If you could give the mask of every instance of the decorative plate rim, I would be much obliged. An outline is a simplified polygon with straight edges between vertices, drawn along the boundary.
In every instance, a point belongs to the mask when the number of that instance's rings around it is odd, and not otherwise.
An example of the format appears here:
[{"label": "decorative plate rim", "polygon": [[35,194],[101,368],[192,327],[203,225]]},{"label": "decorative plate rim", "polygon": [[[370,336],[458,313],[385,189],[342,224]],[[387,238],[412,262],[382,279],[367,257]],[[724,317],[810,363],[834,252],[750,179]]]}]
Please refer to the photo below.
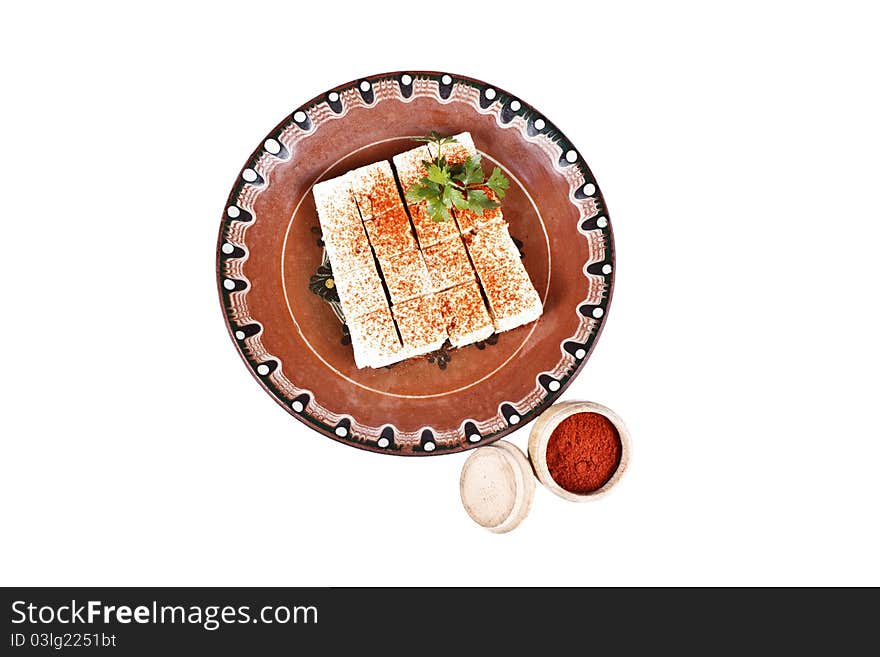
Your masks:
[{"label": "decorative plate rim", "polygon": [[[526,101],[498,86],[464,75],[422,70],[401,70],[360,77],[318,94],[289,113],[265,136],[245,161],[226,200],[218,233],[215,267],[219,302],[228,334],[252,376],[278,405],[308,427],[340,443],[376,453],[404,456],[427,456],[456,453],[490,444],[514,432],[535,419],[555,403],[582,370],[589,359],[604,328],[612,300],[616,275],[616,253],[610,216],[601,190],[584,158],[574,145],[556,125]],[[604,223],[589,230],[599,230],[604,238],[605,259],[597,261],[610,266],[610,271],[601,273],[605,282],[604,295],[593,308],[600,309],[600,316],[588,318],[579,312],[582,317],[594,323],[579,351],[584,351],[582,358],[571,353],[576,365],[560,379],[556,391],[543,386],[543,395],[539,402],[523,414],[516,407],[517,422],[507,421],[503,428],[480,436],[478,441],[465,440],[449,445],[431,441],[427,449],[423,441],[419,449],[404,450],[392,441],[383,445],[357,440],[349,430],[344,436],[337,433],[339,425],[329,425],[309,413],[306,404],[298,411],[292,406],[298,399],[286,396],[270,379],[271,372],[261,372],[259,367],[266,365],[248,356],[243,347],[244,339],[237,337],[233,319],[230,315],[230,293],[236,291],[225,288],[224,262],[244,256],[224,252],[225,237],[232,222],[239,221],[253,222],[255,217],[242,219],[240,213],[251,214],[237,205],[242,192],[249,185],[259,183],[245,179],[245,171],[256,171],[255,166],[267,154],[280,158],[281,154],[269,151],[266,145],[271,139],[285,148],[279,137],[293,126],[311,132],[309,112],[322,104],[330,105],[330,95],[353,91],[364,95],[363,84],[367,82],[371,95],[373,86],[380,81],[395,81],[399,87],[410,86],[410,95],[416,79],[426,79],[437,84],[439,102],[443,102],[442,89],[449,88],[448,98],[457,83],[464,83],[479,90],[482,110],[499,102],[501,108],[497,120],[505,110],[510,118],[504,123],[509,123],[514,116],[529,117],[527,136],[545,135],[561,148],[562,155],[558,166],[575,166],[584,179],[574,196],[580,199],[591,197],[596,203],[596,212],[586,220],[604,219]],[[560,351],[565,351],[564,346],[574,335],[560,341]],[[280,357],[268,354],[278,365],[282,365]],[[461,427],[474,422],[472,418],[461,421]],[[412,80],[408,86],[401,81],[407,75]],[[499,401],[499,411],[504,404],[513,405],[508,400]],[[591,185],[593,193],[585,194],[582,190]],[[574,153],[575,160],[565,159],[569,153]],[[350,414],[342,413],[341,417],[355,419]],[[235,217],[229,213],[234,207],[238,213]],[[544,372],[538,372],[535,377],[536,382]],[[390,422],[382,425],[381,429],[394,424]],[[494,93],[490,98],[486,93],[487,89]],[[484,108],[482,104],[484,99],[490,100]],[[534,123],[540,119],[541,128]],[[575,201],[569,192],[570,203]],[[581,234],[586,231],[579,225]]]}]

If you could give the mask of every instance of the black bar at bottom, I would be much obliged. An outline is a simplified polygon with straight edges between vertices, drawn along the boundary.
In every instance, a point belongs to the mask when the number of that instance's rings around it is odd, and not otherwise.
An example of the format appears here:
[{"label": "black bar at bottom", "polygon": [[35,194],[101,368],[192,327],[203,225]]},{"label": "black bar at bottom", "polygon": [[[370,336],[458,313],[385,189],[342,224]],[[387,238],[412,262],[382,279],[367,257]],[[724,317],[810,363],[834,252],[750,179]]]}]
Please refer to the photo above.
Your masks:
[{"label": "black bar at bottom", "polygon": [[481,589],[221,588],[1,588],[5,634],[0,639],[0,654],[147,655],[233,654],[238,655],[288,654],[307,649],[316,654],[335,654],[343,648],[418,653],[444,649],[471,656],[482,645],[494,652],[504,646],[514,647],[519,655],[534,645],[537,654],[577,653],[694,648],[704,655],[734,649],[764,652],[777,648],[789,654],[798,644],[840,655],[846,646],[869,648],[877,641],[870,636],[876,615],[875,591],[826,589]]}]

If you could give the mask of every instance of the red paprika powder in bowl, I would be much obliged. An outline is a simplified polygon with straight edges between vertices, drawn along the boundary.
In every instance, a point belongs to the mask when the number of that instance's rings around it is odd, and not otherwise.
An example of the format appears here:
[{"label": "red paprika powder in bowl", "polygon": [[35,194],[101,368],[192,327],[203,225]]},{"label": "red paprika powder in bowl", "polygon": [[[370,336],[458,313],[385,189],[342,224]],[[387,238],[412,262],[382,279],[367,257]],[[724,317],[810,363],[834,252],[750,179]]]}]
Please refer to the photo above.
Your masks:
[{"label": "red paprika powder in bowl", "polygon": [[589,402],[564,402],[553,406],[536,421],[530,435],[528,452],[537,477],[546,487],[559,496],[572,501],[585,501],[594,499],[608,492],[621,479],[630,459],[630,438],[624,423],[613,411],[601,405]]}]

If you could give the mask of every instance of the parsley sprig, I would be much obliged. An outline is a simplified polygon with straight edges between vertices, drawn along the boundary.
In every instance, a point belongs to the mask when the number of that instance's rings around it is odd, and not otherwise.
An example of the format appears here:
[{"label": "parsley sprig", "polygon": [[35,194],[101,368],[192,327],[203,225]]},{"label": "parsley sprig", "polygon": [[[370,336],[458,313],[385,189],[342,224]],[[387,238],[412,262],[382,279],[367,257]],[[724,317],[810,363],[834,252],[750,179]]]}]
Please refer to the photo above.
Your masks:
[{"label": "parsley sprig", "polygon": [[484,188],[491,190],[498,199],[503,199],[509,186],[509,181],[497,166],[487,180],[481,166],[481,156],[477,154],[469,157],[461,164],[450,165],[443,154],[443,146],[457,142],[453,137],[443,137],[433,130],[428,136],[416,138],[416,140],[433,144],[436,154],[433,160],[424,162],[426,175],[406,189],[406,199],[413,204],[424,200],[427,204],[427,212],[435,222],[441,222],[451,219],[450,209],[469,210],[481,216],[485,210],[500,207],[500,203],[489,197]]}]

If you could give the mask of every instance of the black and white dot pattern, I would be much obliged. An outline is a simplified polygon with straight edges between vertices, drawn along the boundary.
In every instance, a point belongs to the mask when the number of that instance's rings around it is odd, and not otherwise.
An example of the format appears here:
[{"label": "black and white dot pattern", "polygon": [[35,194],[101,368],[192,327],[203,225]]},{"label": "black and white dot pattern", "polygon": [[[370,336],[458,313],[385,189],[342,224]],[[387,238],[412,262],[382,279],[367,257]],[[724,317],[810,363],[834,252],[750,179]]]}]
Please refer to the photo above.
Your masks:
[{"label": "black and white dot pattern", "polygon": [[382,449],[392,448],[395,437],[395,432],[394,428],[390,426],[386,426],[382,431],[376,445]]},{"label": "black and white dot pattern", "polygon": [[343,107],[340,94],[336,91],[332,91],[327,94],[327,103],[330,108],[334,113],[338,114],[342,114]]}]

